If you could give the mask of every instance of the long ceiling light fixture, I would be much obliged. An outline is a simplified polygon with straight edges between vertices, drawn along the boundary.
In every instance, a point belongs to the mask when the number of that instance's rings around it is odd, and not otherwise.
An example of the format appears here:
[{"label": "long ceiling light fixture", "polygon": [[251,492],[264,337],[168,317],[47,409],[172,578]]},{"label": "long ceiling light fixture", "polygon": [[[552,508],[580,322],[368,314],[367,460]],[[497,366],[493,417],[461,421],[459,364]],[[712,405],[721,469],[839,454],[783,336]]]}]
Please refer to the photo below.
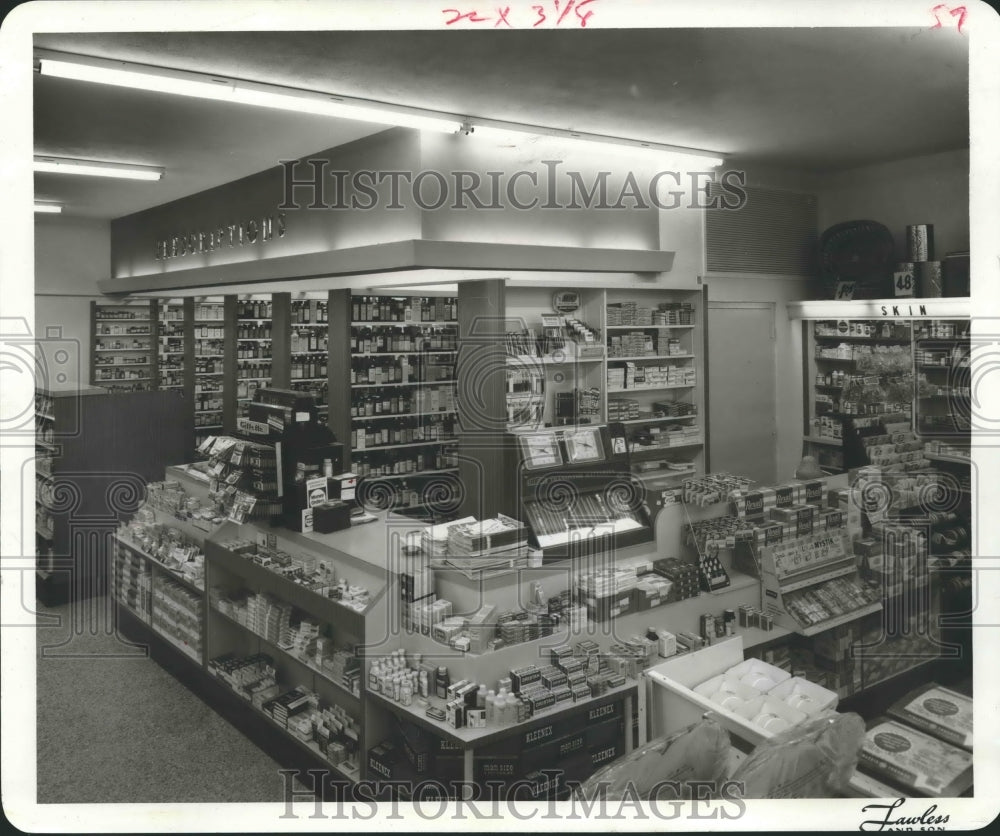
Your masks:
[{"label": "long ceiling light fixture", "polygon": [[164,93],[279,109],[381,124],[453,133],[462,129],[463,120],[456,118],[424,111],[311,91],[157,67],[38,50],[39,71],[42,75]]},{"label": "long ceiling light fixture", "polygon": [[34,155],[33,170],[38,172],[95,176],[137,180],[156,181],[163,177],[163,169],[158,167],[79,159],[56,157],[45,155]]},{"label": "long ceiling light fixture", "polygon": [[61,204],[49,202],[40,202],[36,201],[34,204],[34,213],[53,213],[57,214],[62,212],[63,208]]},{"label": "long ceiling light fixture", "polygon": [[518,142],[519,135],[530,134],[564,140],[591,150],[621,156],[639,155],[644,157],[655,156],[660,163],[675,163],[690,167],[699,166],[708,169],[719,167],[724,163],[724,158],[716,152],[632,139],[548,128],[540,126],[517,126],[490,120],[488,124],[475,124],[470,133],[485,138]]},{"label": "long ceiling light fixture", "polygon": [[120,86],[134,89],[273,108],[380,124],[451,133],[475,134],[481,136],[547,136],[568,140],[610,153],[656,153],[665,161],[676,160],[684,165],[711,168],[720,166],[724,161],[721,154],[708,150],[468,116],[462,116],[313,91],[153,66],[36,49],[35,54],[40,74],[54,77]]}]

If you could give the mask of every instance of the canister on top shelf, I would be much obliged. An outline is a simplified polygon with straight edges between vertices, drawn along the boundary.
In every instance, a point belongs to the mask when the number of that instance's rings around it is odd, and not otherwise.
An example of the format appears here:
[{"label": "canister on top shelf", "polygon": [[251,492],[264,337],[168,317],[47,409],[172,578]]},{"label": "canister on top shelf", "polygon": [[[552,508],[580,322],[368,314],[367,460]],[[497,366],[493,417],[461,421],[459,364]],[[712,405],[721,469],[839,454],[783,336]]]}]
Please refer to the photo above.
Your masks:
[{"label": "canister on top shelf", "polygon": [[907,225],[907,244],[908,260],[914,262],[924,262],[933,259],[933,225],[929,224]]},{"label": "canister on top shelf", "polygon": [[942,263],[938,261],[917,262],[915,277],[917,281],[917,291],[922,298],[935,298],[943,296],[943,278]]}]

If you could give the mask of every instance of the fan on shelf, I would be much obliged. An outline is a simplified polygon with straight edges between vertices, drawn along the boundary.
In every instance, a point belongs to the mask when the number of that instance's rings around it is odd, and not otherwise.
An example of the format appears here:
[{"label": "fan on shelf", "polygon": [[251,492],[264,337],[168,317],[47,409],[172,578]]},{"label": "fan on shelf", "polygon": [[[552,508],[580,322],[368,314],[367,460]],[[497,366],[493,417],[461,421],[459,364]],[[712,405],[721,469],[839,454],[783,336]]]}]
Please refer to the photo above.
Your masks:
[{"label": "fan on shelf", "polygon": [[833,298],[839,282],[855,282],[854,298],[880,298],[892,295],[890,282],[892,270],[893,242],[891,232],[883,225],[867,219],[836,224],[825,231],[820,238],[820,262],[823,281],[829,297]]}]

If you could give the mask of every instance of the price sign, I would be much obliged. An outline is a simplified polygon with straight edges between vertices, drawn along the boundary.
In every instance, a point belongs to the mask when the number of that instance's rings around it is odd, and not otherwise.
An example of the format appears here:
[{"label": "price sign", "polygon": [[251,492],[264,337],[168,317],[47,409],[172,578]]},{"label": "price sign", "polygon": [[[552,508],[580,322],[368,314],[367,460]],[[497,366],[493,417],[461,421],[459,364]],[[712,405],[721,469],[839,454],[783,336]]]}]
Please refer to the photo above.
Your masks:
[{"label": "price sign", "polygon": [[893,279],[894,295],[897,297],[912,297],[914,294],[914,278],[912,272],[908,271],[901,271],[893,273]]},{"label": "price sign", "polygon": [[856,282],[851,281],[849,282],[841,281],[837,283],[834,300],[848,301],[852,300],[856,285]]}]

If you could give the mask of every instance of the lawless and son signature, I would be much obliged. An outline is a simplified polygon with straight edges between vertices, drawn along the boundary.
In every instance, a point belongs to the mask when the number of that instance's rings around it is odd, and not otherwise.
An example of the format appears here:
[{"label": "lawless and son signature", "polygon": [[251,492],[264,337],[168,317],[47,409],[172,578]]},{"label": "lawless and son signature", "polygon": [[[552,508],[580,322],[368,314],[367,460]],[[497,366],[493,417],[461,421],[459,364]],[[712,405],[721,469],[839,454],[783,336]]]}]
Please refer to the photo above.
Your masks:
[{"label": "lawless and son signature", "polygon": [[937,805],[932,805],[916,816],[895,816],[895,812],[904,804],[905,799],[900,798],[889,804],[870,804],[862,808],[862,813],[870,813],[872,818],[861,822],[859,829],[863,831],[906,830],[945,830],[944,826],[949,820],[949,815],[937,813]]}]

